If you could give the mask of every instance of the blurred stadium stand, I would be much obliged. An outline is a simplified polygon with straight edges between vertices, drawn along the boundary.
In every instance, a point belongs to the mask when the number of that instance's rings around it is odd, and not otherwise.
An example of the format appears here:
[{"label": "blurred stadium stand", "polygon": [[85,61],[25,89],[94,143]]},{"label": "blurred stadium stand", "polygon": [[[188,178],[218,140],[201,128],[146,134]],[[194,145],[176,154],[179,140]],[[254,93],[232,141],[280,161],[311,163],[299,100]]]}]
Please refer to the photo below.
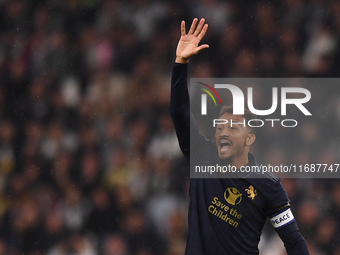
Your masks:
[{"label": "blurred stadium stand", "polygon": [[[184,254],[187,226],[188,186],[189,172],[179,149],[169,114],[170,78],[175,49],[180,33],[180,21],[184,19],[189,23],[193,17],[205,17],[210,27],[204,40],[211,47],[192,59],[190,68],[192,77],[338,77],[340,62],[340,0],[284,0],[280,1],[216,0],[177,1],[135,0],[128,1],[108,0],[99,1],[91,0],[0,0],[0,254],[55,255],[180,255]],[[298,224],[309,245],[311,254],[324,255],[340,255],[340,180],[283,179],[283,183],[289,195]],[[317,99],[319,104],[326,104],[335,114],[317,113],[323,116],[324,123],[303,124],[288,136],[284,136],[285,143],[268,146],[259,142],[257,146],[266,156],[263,160],[267,163],[279,158],[284,162],[294,163],[305,162],[316,157],[327,162],[340,163],[340,99],[326,89]],[[260,246],[261,255],[285,255],[283,245],[271,228],[266,226]],[[313,146],[314,155],[305,152],[305,146]],[[279,134],[268,131],[267,141]]]}]

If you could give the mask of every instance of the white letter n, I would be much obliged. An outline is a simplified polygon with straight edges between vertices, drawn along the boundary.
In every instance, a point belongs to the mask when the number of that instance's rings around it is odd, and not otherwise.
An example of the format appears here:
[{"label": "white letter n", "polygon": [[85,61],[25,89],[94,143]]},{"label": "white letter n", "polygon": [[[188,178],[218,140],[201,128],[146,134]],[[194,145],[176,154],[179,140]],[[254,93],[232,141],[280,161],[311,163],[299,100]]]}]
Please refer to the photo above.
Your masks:
[{"label": "white letter n", "polygon": [[217,88],[224,88],[229,89],[232,95],[233,99],[233,114],[236,115],[243,115],[244,113],[244,97],[243,93],[241,89],[234,85],[228,84],[215,84],[214,87]]}]

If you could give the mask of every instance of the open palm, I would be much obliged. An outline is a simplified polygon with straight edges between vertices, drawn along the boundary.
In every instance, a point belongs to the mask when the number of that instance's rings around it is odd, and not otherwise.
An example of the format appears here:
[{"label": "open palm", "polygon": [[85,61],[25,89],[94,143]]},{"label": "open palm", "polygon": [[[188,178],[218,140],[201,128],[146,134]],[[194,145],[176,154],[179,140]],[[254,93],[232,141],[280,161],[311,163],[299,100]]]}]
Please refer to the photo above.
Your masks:
[{"label": "open palm", "polygon": [[181,26],[181,37],[177,46],[176,55],[176,62],[183,63],[187,63],[190,57],[197,54],[197,53],[203,49],[208,48],[209,48],[209,45],[205,44],[198,46],[200,41],[204,36],[207,30],[208,26],[208,24],[204,25],[205,21],[204,19],[201,19],[197,26],[198,19],[195,18],[192,23],[189,31],[187,35],[185,29],[185,23],[186,22],[182,21]]}]

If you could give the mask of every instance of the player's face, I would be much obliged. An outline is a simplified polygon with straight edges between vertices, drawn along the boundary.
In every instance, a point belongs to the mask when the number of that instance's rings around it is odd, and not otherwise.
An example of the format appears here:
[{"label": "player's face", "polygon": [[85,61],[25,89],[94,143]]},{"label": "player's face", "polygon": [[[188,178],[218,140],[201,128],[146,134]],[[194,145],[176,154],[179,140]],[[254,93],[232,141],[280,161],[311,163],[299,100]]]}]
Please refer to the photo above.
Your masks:
[{"label": "player's face", "polygon": [[[234,115],[230,113],[224,113],[219,119],[225,119],[229,122],[226,124],[221,124],[217,125],[216,130],[215,137],[215,141],[220,159],[226,163],[232,163],[234,159],[240,156],[245,154],[245,148],[247,145],[247,140],[250,134],[248,127],[244,126],[245,117],[241,116]],[[242,122],[242,124],[234,124],[237,122]]]}]

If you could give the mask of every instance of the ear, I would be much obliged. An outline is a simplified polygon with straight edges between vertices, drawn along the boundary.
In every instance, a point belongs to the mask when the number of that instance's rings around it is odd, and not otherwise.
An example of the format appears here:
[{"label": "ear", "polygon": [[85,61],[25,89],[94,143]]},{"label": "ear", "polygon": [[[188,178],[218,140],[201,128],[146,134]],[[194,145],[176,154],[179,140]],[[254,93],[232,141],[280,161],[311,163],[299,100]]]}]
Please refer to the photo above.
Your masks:
[{"label": "ear", "polygon": [[248,134],[246,140],[246,145],[249,146],[253,144],[256,138],[255,134]]}]

